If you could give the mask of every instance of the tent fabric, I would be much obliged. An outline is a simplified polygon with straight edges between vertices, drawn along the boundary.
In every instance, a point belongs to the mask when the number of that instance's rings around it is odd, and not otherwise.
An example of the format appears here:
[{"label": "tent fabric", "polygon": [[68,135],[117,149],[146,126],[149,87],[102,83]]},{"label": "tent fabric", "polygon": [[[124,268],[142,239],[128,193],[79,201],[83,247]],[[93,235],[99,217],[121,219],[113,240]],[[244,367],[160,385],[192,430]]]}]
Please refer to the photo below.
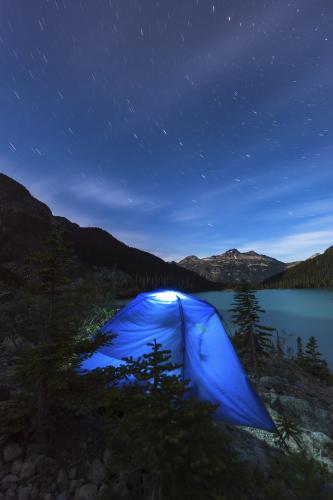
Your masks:
[{"label": "tent fabric", "polygon": [[82,369],[89,370],[110,365],[119,366],[125,356],[136,358],[145,354],[149,349],[146,344],[155,340],[171,352],[172,362],[183,365],[183,374],[185,379],[190,379],[190,392],[192,396],[218,404],[216,418],[228,423],[253,427],[271,431],[275,430],[274,423],[247,376],[221,320],[219,313],[211,304],[180,292],[167,290],[160,290],[155,292],[141,293],[124,307],[100,329],[103,333],[117,334],[112,344],[102,347],[91,357],[83,362]]}]

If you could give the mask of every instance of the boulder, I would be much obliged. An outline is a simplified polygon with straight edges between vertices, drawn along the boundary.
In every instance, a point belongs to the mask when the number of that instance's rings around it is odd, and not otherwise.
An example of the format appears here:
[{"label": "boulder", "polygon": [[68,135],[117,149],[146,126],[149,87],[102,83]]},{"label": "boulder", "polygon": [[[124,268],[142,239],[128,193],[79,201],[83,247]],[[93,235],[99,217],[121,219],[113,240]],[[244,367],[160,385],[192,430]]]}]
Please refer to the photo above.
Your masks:
[{"label": "boulder", "polygon": [[97,487],[95,484],[87,483],[82,486],[78,489],[77,489],[75,493],[74,500],[93,500],[96,498],[97,494]]},{"label": "boulder", "polygon": [[65,493],[63,492],[61,493],[56,496],[56,500],[69,500],[69,496]]},{"label": "boulder", "polygon": [[98,492],[98,496],[101,496],[106,495],[109,490],[109,488],[107,484],[102,484],[99,489]]},{"label": "boulder", "polygon": [[103,461],[104,463],[107,467],[110,466],[112,458],[112,454],[110,449],[106,447],[103,453]]},{"label": "boulder", "polygon": [[34,475],[36,470],[35,464],[34,463],[30,461],[27,461],[23,463],[20,474],[20,479],[27,479]]},{"label": "boulder", "polygon": [[15,460],[14,460],[11,466],[11,473],[15,475],[19,476],[22,468],[23,463],[21,459],[17,459]]},{"label": "boulder", "polygon": [[35,484],[33,484],[31,492],[31,499],[36,500],[34,499],[40,498],[39,493],[39,489],[37,485]]},{"label": "boulder", "polygon": [[10,399],[10,389],[8,385],[4,384],[0,384],[0,402],[7,401]]},{"label": "boulder", "polygon": [[17,500],[30,500],[31,496],[31,489],[32,489],[31,485],[27,486],[20,486],[17,491]]},{"label": "boulder", "polygon": [[13,300],[15,296],[14,292],[9,290],[1,290],[0,293],[0,304],[9,302]]},{"label": "boulder", "polygon": [[6,491],[5,496],[5,500],[17,500],[16,491],[14,488],[10,488]]},{"label": "boulder", "polygon": [[23,448],[14,442],[13,444],[9,444],[5,446],[3,454],[4,454],[4,461],[7,462],[11,462],[20,457],[23,455]]},{"label": "boulder", "polygon": [[44,455],[38,455],[34,461],[34,463],[36,470],[37,474],[44,475],[50,474],[54,468],[56,463],[54,459],[51,458]]},{"label": "boulder", "polygon": [[69,471],[68,476],[70,480],[72,480],[76,478],[77,473],[77,469],[74,467],[72,467]]},{"label": "boulder", "polygon": [[69,487],[69,492],[72,493],[73,493],[83,485],[83,480],[79,479],[73,479],[75,480],[71,480]]},{"label": "boulder", "polygon": [[88,476],[89,481],[97,485],[101,485],[104,481],[106,477],[106,468],[104,464],[97,458],[95,458],[92,463],[89,469]]},{"label": "boulder", "polygon": [[19,479],[16,475],[12,474],[8,474],[10,475],[6,475],[2,480],[2,485],[8,485],[14,483],[18,483]]},{"label": "boulder", "polygon": [[58,474],[57,479],[57,485],[60,490],[60,491],[64,491],[68,489],[68,478],[65,469],[61,469]]}]

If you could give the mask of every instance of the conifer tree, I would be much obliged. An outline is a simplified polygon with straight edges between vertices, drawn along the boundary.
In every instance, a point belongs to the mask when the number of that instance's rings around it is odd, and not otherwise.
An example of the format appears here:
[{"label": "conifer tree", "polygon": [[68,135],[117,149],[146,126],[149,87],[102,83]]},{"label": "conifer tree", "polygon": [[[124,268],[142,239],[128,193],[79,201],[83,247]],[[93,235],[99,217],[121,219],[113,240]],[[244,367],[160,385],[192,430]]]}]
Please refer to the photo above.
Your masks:
[{"label": "conifer tree", "polygon": [[303,346],[301,337],[298,336],[297,339],[297,350],[296,357],[298,362],[301,362],[303,359]]},{"label": "conifer tree", "polygon": [[[280,336],[278,331],[276,329],[276,355],[278,359],[284,358],[283,357],[283,348],[281,344]],[[273,329],[272,330],[273,332]]]},{"label": "conifer tree", "polygon": [[322,354],[318,350],[318,344],[316,339],[314,336],[310,336],[306,345],[302,363],[303,368],[309,373],[314,376],[322,380],[328,381],[331,375],[326,361],[322,358]]},{"label": "conifer tree", "polygon": [[314,336],[310,336],[306,345],[305,350],[305,358],[308,362],[314,364],[312,365],[316,365],[321,362],[321,354],[318,350],[318,344],[316,339]]},{"label": "conifer tree", "polygon": [[214,423],[212,419],[216,406],[208,402],[194,400],[188,397],[188,381],[184,381],[181,375],[181,366],[171,362],[171,352],[164,349],[155,341],[147,345],[152,350],[138,359],[126,358],[127,365],[123,370],[123,376],[127,377],[129,383],[120,391],[118,409],[121,408],[122,417],[118,420],[111,414],[110,446],[114,452],[114,463],[122,474],[129,472],[137,477],[133,499],[138,492],[144,498],[156,500],[186,498],[196,499],[209,498],[236,498],[235,488],[239,494],[237,477],[241,473],[227,439],[220,429]]},{"label": "conifer tree", "polygon": [[257,378],[259,370],[266,357],[271,344],[270,340],[273,328],[261,325],[260,321],[261,315],[266,312],[260,306],[254,291],[243,285],[235,294],[233,304],[230,310],[233,323],[237,326],[237,332],[234,337],[235,345],[246,367],[252,371]]},{"label": "conifer tree", "polygon": [[[18,397],[10,409],[10,414],[16,416],[15,422],[24,421],[24,427],[33,433],[39,444],[43,447],[47,445],[50,427],[57,422],[60,409],[71,408],[76,404],[74,394],[79,378],[77,370],[84,356],[90,354],[95,348],[106,340],[100,333],[92,343],[80,338],[78,334],[82,320],[82,295],[68,277],[71,260],[70,252],[59,233],[55,231],[49,236],[42,251],[34,254],[29,258],[32,270],[28,284],[23,294],[20,321],[16,322],[19,335],[25,339],[25,346],[18,353],[15,373],[13,378],[20,389]],[[6,429],[10,429],[10,416],[3,419]]]}]

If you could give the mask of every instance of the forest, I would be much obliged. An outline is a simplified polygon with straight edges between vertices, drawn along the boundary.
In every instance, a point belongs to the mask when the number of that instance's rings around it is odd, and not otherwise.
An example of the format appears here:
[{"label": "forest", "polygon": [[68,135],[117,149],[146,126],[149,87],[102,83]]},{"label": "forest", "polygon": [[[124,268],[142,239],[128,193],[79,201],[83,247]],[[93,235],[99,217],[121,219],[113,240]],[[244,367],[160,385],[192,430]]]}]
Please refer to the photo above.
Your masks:
[{"label": "forest", "polygon": [[[287,493],[290,499],[328,499],[331,475],[327,467],[313,458],[302,445],[302,431],[297,421],[282,412],[275,420],[277,432],[271,439],[274,452],[267,456],[265,467],[253,468],[248,460],[241,460],[236,446],[239,429],[214,422],[215,406],[208,402],[186,397],[189,382],[174,374],[175,366],[170,360],[170,352],[157,342],[147,345],[147,355],[137,359],[128,358],[125,365],[118,369],[111,366],[84,374],[80,372],[80,364],[101,346],[111,342],[114,338],[100,333],[100,326],[116,312],[115,299],[121,276],[106,270],[93,271],[76,281],[70,278],[71,251],[58,232],[50,234],[45,244],[45,251],[29,255],[31,274],[25,285],[15,292],[15,298],[1,305],[1,338],[7,340],[0,351],[3,357],[10,340],[14,346],[3,360],[7,365],[6,382],[1,385],[2,397],[0,423],[0,437],[4,451],[5,469],[0,482],[0,490],[10,498],[54,498],[61,494],[78,500],[91,498],[156,499],[280,499]],[[263,325],[261,319],[264,312],[252,290],[242,287],[236,294],[232,308],[233,320],[238,332],[232,340],[254,384],[259,387],[264,374],[290,373],[313,381],[323,388],[333,385],[332,375],[318,350],[316,339],[312,337],[304,348],[299,339],[297,353],[291,358],[286,355],[278,337],[274,338],[274,328]],[[130,376],[139,383],[124,385],[118,383]],[[86,463],[90,463],[90,469],[85,473]]]},{"label": "forest", "polygon": [[331,246],[322,254],[313,258],[308,259],[264,281],[261,287],[268,288],[328,288],[333,287],[333,247]]}]

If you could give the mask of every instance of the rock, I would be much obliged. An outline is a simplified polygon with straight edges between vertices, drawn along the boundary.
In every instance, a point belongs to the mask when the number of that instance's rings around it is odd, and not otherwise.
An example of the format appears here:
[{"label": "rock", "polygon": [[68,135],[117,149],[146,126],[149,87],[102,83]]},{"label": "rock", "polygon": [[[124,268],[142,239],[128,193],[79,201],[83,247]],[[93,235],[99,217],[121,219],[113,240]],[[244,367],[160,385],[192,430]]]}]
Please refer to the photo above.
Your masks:
[{"label": "rock", "polygon": [[85,484],[78,489],[77,489],[75,493],[74,500],[92,500],[96,498],[97,494],[97,487],[95,484],[87,483],[89,484]]},{"label": "rock", "polygon": [[15,475],[19,476],[22,468],[23,463],[22,460],[18,459],[16,459],[12,464],[11,469],[11,473]]},{"label": "rock", "polygon": [[31,494],[31,499],[33,500],[38,499],[40,498],[39,493],[39,489],[37,485],[35,483],[32,487]]},{"label": "rock", "polygon": [[32,489],[31,485],[27,486],[22,486],[18,488],[17,493],[17,500],[30,500],[31,494],[31,489]]},{"label": "rock", "polygon": [[30,461],[27,461],[23,463],[20,474],[20,479],[27,479],[34,475],[36,470],[35,464],[34,463]]},{"label": "rock", "polygon": [[288,386],[288,381],[286,378],[278,376],[261,376],[259,380],[260,383],[268,388],[273,388],[279,392],[281,391],[285,391]]},{"label": "rock", "polygon": [[5,496],[5,500],[17,500],[15,489],[10,488],[10,489],[7,490]]},{"label": "rock", "polygon": [[61,493],[56,496],[56,500],[69,500],[69,498],[67,494],[65,493]]},{"label": "rock", "polygon": [[69,471],[68,476],[70,480],[76,479],[75,478],[77,474],[77,469],[74,467],[72,467]]},{"label": "rock", "polygon": [[303,445],[311,456],[318,461],[326,465],[331,473],[333,473],[333,441],[330,437],[325,434],[321,432],[304,431],[301,437]]},{"label": "rock", "polygon": [[61,469],[58,474],[57,479],[57,484],[60,490],[60,491],[64,491],[68,489],[68,479],[66,471],[63,469]]},{"label": "rock", "polygon": [[114,493],[114,497],[117,498],[129,498],[129,489],[123,476],[124,475],[120,475],[112,484],[112,492]]},{"label": "rock", "polygon": [[295,419],[301,426],[308,430],[323,432],[331,436],[333,429],[333,422],[330,414],[326,409],[319,407],[318,402],[314,405],[312,402],[302,398],[298,398],[287,395],[282,395],[277,399],[283,411],[283,413],[288,415]]},{"label": "rock", "polygon": [[101,485],[104,481],[106,477],[106,469],[104,464],[97,458],[95,458],[92,463],[89,469],[88,476],[89,481],[97,485]]},{"label": "rock", "polygon": [[71,493],[73,493],[83,485],[83,480],[79,479],[75,479],[70,482],[69,491]]},{"label": "rock", "polygon": [[3,454],[4,454],[4,461],[7,462],[11,462],[23,455],[23,451],[22,447],[15,443],[12,444],[9,444],[5,446]]},{"label": "rock", "polygon": [[2,485],[7,484],[18,483],[19,479],[16,475],[12,474],[10,474],[6,476],[2,479]]},{"label": "rock", "polygon": [[112,457],[111,450],[109,448],[105,448],[104,452],[103,453],[103,461],[104,463],[107,467],[110,466]]},{"label": "rock", "polygon": [[109,488],[107,484],[102,484],[99,489],[98,491],[98,495],[101,496],[106,495],[107,491],[108,493]]},{"label": "rock", "polygon": [[55,460],[49,457],[47,457],[43,455],[39,455],[35,460],[34,462],[37,474],[43,475],[47,475],[51,472],[55,465]]},{"label": "rock", "polygon": [[0,384],[0,402],[7,401],[10,399],[10,390],[8,386],[4,384]]},{"label": "rock", "polygon": [[246,281],[255,284],[260,282],[282,271],[286,268],[286,264],[273,258],[263,255],[258,254],[253,251],[245,252],[241,252],[236,249],[230,249],[224,253],[208,257],[200,258],[194,255],[188,256],[178,262],[178,265],[188,270],[193,271],[211,281],[219,283],[224,282],[234,283]]},{"label": "rock", "polygon": [[52,500],[52,494],[50,493],[46,493],[43,498],[43,500]]},{"label": "rock", "polygon": [[9,290],[1,290],[0,293],[0,304],[9,302],[13,300],[15,296],[14,292]]}]

